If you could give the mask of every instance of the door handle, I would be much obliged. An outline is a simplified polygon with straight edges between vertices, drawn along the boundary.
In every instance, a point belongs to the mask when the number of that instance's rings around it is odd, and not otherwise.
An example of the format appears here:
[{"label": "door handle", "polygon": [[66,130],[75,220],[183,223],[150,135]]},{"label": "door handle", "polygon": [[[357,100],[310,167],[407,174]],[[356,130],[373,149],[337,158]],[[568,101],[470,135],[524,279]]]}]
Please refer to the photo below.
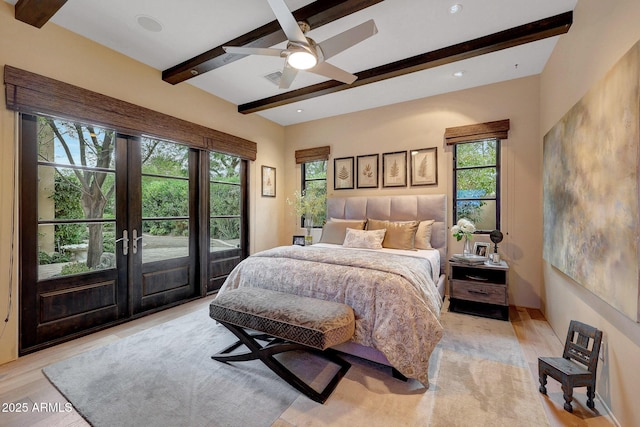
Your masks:
[{"label": "door handle", "polygon": [[123,233],[121,238],[115,240],[116,244],[121,241],[123,242],[122,247],[122,251],[124,256],[128,255],[128,244],[129,240],[128,235],[128,231],[123,229]]},{"label": "door handle", "polygon": [[135,228],[133,231],[133,253],[136,254],[137,254],[138,248],[138,241],[142,239],[142,236],[137,236],[137,231]]}]

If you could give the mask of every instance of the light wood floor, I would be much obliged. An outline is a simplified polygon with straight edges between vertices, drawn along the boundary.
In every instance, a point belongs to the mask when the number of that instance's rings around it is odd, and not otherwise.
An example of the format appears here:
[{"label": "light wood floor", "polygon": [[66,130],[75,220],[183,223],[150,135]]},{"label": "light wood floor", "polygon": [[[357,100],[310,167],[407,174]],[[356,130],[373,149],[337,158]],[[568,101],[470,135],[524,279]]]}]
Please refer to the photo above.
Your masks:
[{"label": "light wood floor", "polygon": [[[85,351],[96,348],[196,310],[206,310],[212,297],[201,299],[121,325],[23,357],[18,360],[0,366],[0,404],[26,404],[30,411],[26,413],[12,413],[0,412],[0,426],[37,426],[48,427],[85,426],[89,425],[75,411],[64,412],[65,399],[48,381],[40,371],[43,367]],[[539,356],[561,355],[563,345],[553,332],[539,310],[511,306],[510,311],[511,320],[528,363],[534,380],[537,385],[537,360]],[[591,427],[614,426],[601,403],[596,398],[596,413],[586,408],[586,395],[583,387],[575,390],[574,397],[574,413],[570,414],[563,410],[563,401],[560,386],[552,379],[548,379],[548,396],[539,395],[544,407],[551,426],[587,426]],[[42,403],[50,404],[48,409],[41,412],[33,412],[33,405]]]}]

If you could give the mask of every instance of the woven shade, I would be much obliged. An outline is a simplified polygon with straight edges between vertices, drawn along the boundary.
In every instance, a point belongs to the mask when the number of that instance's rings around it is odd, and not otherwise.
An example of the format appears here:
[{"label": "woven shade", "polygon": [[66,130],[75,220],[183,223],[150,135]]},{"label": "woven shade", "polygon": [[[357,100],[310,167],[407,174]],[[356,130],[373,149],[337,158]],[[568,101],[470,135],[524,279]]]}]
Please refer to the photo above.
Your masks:
[{"label": "woven shade", "polygon": [[183,143],[196,148],[200,148],[237,156],[249,160],[256,160],[257,144],[251,141],[180,119],[123,101],[17,68],[5,64],[4,71],[4,80],[6,88],[6,104],[8,109],[33,114],[45,114],[63,117],[91,124],[107,127],[132,136],[151,135],[155,137]]},{"label": "woven shade", "polygon": [[459,143],[463,143],[493,138],[498,139],[508,139],[508,132],[510,128],[510,123],[509,119],[483,123],[456,127],[446,128],[445,133],[446,145],[453,145]]},{"label": "woven shade", "polygon": [[317,147],[308,149],[304,149],[295,151],[296,164],[306,163],[307,162],[319,160],[328,160],[330,153],[330,146],[325,146],[321,147]]}]

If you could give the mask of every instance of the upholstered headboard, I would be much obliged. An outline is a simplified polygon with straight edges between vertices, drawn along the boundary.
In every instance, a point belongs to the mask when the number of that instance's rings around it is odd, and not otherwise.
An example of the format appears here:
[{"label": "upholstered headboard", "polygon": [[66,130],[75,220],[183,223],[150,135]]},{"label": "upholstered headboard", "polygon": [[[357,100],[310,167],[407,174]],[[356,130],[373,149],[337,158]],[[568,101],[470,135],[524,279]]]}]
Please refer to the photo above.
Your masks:
[{"label": "upholstered headboard", "polygon": [[327,218],[350,219],[374,219],[400,221],[419,220],[435,220],[432,231],[431,244],[433,248],[440,250],[440,260],[441,274],[445,271],[447,251],[447,239],[446,230],[447,208],[446,195],[442,194],[434,195],[411,195],[389,196],[355,197],[335,197],[327,199]]}]

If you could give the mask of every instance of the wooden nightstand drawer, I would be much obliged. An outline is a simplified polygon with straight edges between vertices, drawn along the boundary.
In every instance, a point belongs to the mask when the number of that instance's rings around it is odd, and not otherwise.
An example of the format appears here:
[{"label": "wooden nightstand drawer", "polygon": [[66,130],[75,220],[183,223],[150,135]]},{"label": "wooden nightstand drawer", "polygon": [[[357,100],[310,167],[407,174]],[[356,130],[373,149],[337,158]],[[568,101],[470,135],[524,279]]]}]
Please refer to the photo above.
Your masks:
[{"label": "wooden nightstand drawer", "polygon": [[507,287],[502,285],[486,283],[481,283],[456,280],[451,280],[451,293],[450,297],[453,298],[465,300],[507,306]]}]

